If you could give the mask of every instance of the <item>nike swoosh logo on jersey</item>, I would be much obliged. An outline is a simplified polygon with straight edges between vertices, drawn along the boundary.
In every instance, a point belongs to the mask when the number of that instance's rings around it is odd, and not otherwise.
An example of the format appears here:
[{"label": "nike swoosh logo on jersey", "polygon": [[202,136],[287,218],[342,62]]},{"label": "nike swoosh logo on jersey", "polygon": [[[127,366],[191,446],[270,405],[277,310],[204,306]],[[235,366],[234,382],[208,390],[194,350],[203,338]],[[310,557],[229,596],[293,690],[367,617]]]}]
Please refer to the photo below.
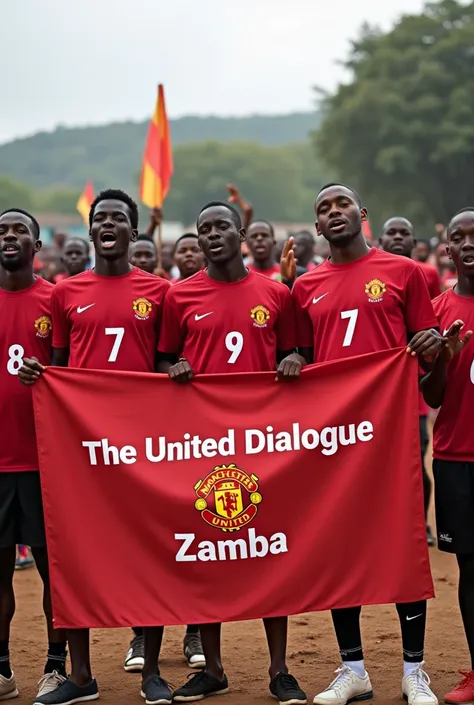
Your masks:
[{"label": "nike swoosh logo on jersey", "polygon": [[411,617],[407,616],[406,619],[406,621],[411,621],[417,618],[422,617],[422,614],[418,614],[418,615]]},{"label": "nike swoosh logo on jersey", "polygon": [[77,313],[79,314],[85,311],[95,305],[94,303],[83,307],[78,306],[77,309]]},{"label": "nike swoosh logo on jersey", "polygon": [[213,314],[213,312],[209,312],[201,315],[196,314],[195,317],[195,321],[198,321],[204,318]]},{"label": "nike swoosh logo on jersey", "polygon": [[326,292],[326,293],[322,295],[317,298],[313,298],[313,304],[315,304],[317,303],[326,296],[327,296],[329,292]]}]

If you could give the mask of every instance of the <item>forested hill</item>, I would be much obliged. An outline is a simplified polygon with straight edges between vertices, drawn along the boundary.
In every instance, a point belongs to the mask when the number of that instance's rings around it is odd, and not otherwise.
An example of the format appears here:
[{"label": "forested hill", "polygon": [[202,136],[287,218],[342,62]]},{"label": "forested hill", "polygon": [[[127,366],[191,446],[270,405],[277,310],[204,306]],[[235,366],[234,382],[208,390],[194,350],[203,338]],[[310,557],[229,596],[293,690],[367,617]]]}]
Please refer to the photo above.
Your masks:
[{"label": "forested hill", "polygon": [[[139,170],[149,121],[137,123],[131,122],[109,124],[102,126],[75,128],[58,127],[55,131],[38,133],[32,136],[0,145],[0,173],[37,188],[60,186],[81,188],[88,179],[92,178],[98,185],[112,183],[119,174],[131,180]],[[318,127],[319,119],[317,113],[310,112],[271,116],[258,116],[221,118],[215,117],[184,117],[170,121],[173,146],[212,140],[224,143],[240,141],[276,146],[307,141],[310,132]]]}]

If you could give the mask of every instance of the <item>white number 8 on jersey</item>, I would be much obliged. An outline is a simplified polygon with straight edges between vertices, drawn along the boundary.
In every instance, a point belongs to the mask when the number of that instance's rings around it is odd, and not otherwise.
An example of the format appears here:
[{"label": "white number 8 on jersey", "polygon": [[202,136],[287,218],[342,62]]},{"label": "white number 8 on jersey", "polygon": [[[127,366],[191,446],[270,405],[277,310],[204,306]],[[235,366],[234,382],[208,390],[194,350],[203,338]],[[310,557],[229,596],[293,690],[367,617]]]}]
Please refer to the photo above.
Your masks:
[{"label": "white number 8 on jersey", "polygon": [[9,374],[14,375],[18,375],[19,370],[22,365],[24,354],[24,348],[18,344],[14,344],[9,347],[8,352],[7,370]]}]

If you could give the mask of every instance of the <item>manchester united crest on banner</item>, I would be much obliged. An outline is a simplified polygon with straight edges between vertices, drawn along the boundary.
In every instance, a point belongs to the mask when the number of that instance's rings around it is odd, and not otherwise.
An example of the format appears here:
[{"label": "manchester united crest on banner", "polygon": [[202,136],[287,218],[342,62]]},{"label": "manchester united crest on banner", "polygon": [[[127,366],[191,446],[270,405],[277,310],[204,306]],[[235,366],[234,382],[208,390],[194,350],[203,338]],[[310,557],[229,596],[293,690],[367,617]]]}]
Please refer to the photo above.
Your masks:
[{"label": "manchester united crest on banner", "polygon": [[257,513],[258,506],[262,500],[262,496],[258,491],[258,478],[254,475],[249,475],[234,464],[218,466],[202,480],[198,481],[194,488],[198,498],[195,502],[195,506],[206,523],[225,532],[239,530],[253,520]]}]

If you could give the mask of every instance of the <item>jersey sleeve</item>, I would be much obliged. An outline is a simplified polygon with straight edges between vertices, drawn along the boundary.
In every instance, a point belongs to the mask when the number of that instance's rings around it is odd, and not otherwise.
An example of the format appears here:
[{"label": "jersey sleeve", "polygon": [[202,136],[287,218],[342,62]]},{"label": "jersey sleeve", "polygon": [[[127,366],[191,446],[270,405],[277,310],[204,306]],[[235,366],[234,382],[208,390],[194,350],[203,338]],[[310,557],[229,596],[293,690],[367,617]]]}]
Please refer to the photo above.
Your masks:
[{"label": "jersey sleeve", "polygon": [[295,320],[293,300],[289,289],[283,285],[281,293],[281,309],[276,324],[277,346],[277,350],[281,352],[294,350],[296,347],[296,324]]},{"label": "jersey sleeve", "polygon": [[422,330],[437,327],[438,323],[433,308],[425,276],[418,267],[409,274],[406,285],[405,298],[405,319],[408,332],[412,334]]},{"label": "jersey sleeve", "polygon": [[300,280],[297,279],[293,286],[292,293],[293,304],[296,328],[296,339],[298,348],[313,348],[314,344],[314,336],[312,322],[302,303],[302,290]]},{"label": "jersey sleeve", "polygon": [[170,282],[164,279],[159,283],[164,285],[162,288],[161,296],[161,300],[158,305],[157,314],[155,322],[155,329],[157,340],[159,340],[162,328],[163,318],[164,304],[166,297],[166,295],[170,287]]},{"label": "jersey sleeve", "polygon": [[185,329],[173,287],[169,287],[164,300],[161,325],[161,330],[158,341],[158,350],[163,353],[180,355],[183,350],[185,339]]},{"label": "jersey sleeve", "polygon": [[59,349],[69,347],[70,343],[70,325],[65,310],[63,296],[63,292],[61,287],[54,287],[51,298],[51,313],[53,333],[53,348]]}]

